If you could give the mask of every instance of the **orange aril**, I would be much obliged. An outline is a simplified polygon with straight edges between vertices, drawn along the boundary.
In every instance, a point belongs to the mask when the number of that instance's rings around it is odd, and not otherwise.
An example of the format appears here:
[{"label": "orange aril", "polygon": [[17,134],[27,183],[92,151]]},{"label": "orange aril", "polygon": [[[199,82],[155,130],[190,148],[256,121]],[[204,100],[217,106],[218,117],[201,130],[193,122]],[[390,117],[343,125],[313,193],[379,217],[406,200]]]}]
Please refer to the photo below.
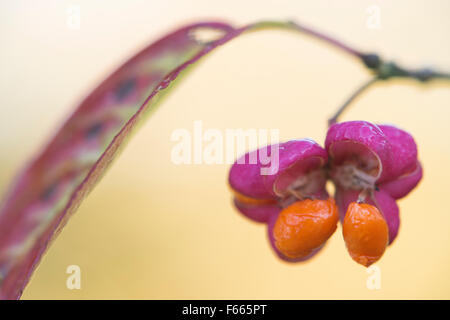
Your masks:
[{"label": "orange aril", "polygon": [[331,235],[333,234],[337,227],[338,217],[338,210],[333,198],[326,200],[313,200],[309,199],[298,201],[283,209],[280,213],[275,223],[273,230],[273,234],[276,248],[285,256],[289,258],[302,258],[308,256],[316,249],[322,246]]},{"label": "orange aril", "polygon": [[352,202],[349,206],[346,213],[343,224],[343,236],[349,253],[353,260],[367,267],[381,258],[388,244],[389,238],[389,232],[387,224],[383,216],[377,208],[369,204]]}]

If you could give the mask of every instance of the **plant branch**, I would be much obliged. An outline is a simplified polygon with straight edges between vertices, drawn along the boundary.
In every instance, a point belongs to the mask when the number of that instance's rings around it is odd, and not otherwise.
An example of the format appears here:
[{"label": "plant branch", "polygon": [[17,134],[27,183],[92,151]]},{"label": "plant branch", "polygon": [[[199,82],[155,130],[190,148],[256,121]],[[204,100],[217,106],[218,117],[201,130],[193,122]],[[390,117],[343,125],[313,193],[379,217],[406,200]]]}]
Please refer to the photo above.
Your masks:
[{"label": "plant branch", "polygon": [[310,28],[304,25],[299,24],[293,21],[286,22],[284,21],[261,21],[251,25],[250,29],[255,31],[261,29],[285,29],[305,34],[324,42],[327,43],[335,48],[340,50],[357,58],[361,60],[364,55],[363,53],[332,37]]},{"label": "plant branch", "polygon": [[411,69],[403,67],[392,61],[387,61],[383,59],[376,53],[365,53],[352,47],[333,37],[322,33],[306,26],[292,21],[287,22],[279,21],[262,21],[250,25],[250,30],[269,29],[287,29],[305,34],[322,41],[341,51],[351,55],[361,61],[365,67],[369,69],[374,75],[379,77],[380,80],[387,80],[393,78],[411,78],[422,82],[426,82],[437,79],[450,80],[450,73],[435,70],[427,68],[419,69]]},{"label": "plant branch", "polygon": [[328,121],[328,126],[335,124],[340,116],[354,100],[358,97],[370,87],[375,83],[381,79],[377,76],[373,76],[369,81],[367,81],[356,90],[341,106],[337,111]]},{"label": "plant branch", "polygon": [[373,76],[370,80],[366,82],[354,92],[328,121],[329,126],[337,122],[340,116],[352,102],[369,88],[377,81],[384,81],[396,78],[407,78],[416,80],[423,83],[429,82],[432,80],[450,80],[450,73],[433,70],[428,68],[418,69],[411,69],[403,67],[392,61],[385,61],[377,53],[364,53],[332,37],[292,21],[287,22],[269,21],[261,21],[250,26],[250,30],[268,29],[279,28],[300,32],[322,41],[341,51],[350,55],[358,59],[366,68],[370,70]]}]

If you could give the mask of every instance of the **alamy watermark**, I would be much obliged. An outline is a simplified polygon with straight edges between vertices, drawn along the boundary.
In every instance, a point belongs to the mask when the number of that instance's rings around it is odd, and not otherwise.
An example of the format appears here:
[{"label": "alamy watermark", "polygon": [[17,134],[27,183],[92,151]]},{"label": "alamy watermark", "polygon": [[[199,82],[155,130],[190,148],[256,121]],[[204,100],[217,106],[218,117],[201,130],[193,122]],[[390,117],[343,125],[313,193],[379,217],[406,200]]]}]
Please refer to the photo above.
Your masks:
[{"label": "alamy watermark", "polygon": [[69,265],[66,270],[66,273],[71,275],[67,277],[66,283],[66,287],[70,290],[72,290],[77,289],[77,290],[81,289],[81,268],[77,265]]},{"label": "alamy watermark", "polygon": [[381,268],[376,265],[370,265],[372,266],[368,267],[366,271],[369,275],[366,281],[366,285],[367,289],[372,290],[380,290],[381,288]]},{"label": "alamy watermark", "polygon": [[[279,129],[226,129],[222,131],[217,129],[204,129],[202,120],[193,121],[193,130],[177,129],[172,132],[171,137],[171,142],[176,142],[171,151],[171,161],[175,164],[179,165],[184,164],[233,164],[237,158],[237,164],[261,164],[261,175],[272,175],[278,173],[279,163]],[[270,145],[269,147],[259,149],[259,152],[251,152],[248,157],[241,157],[245,152],[255,150],[260,146],[265,146]]]},{"label": "alamy watermark", "polygon": [[79,5],[71,5],[67,7],[67,17],[66,24],[69,29],[74,30],[79,30],[81,26],[81,22],[80,7]]},{"label": "alamy watermark", "polygon": [[380,6],[374,4],[366,8],[367,17],[366,22],[366,27],[369,29],[376,30],[381,29],[381,10]]}]

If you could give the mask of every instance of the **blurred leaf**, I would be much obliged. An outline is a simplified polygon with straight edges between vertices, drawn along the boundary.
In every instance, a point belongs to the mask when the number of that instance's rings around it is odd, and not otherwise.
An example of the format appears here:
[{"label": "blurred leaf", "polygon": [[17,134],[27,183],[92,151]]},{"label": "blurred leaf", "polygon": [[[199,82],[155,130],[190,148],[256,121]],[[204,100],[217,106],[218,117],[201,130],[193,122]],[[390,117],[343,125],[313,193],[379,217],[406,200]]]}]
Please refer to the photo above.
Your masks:
[{"label": "blurred leaf", "polygon": [[139,123],[154,110],[160,100],[172,87],[175,81],[195,63],[212,50],[247,31],[268,27],[292,28],[291,23],[259,23],[237,29],[225,23],[217,22],[202,22],[183,27],[155,42],[130,59],[102,83],[82,102],[40,154],[27,165],[10,188],[0,208],[0,298],[7,299],[19,298],[32,273],[49,244],[76,210],[84,198],[100,179]]}]

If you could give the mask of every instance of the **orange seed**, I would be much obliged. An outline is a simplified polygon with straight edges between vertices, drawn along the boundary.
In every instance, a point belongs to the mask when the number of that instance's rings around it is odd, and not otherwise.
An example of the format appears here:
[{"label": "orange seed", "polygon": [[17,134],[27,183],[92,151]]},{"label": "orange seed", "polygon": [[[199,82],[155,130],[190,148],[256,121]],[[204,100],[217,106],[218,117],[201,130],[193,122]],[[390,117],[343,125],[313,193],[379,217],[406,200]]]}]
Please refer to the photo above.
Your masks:
[{"label": "orange seed", "polygon": [[323,245],[329,237],[333,234],[337,227],[338,217],[338,211],[334,199],[331,198],[327,200],[312,200],[308,199],[296,202],[285,208],[281,211],[274,225],[273,234],[275,241],[275,245],[280,252],[287,257],[292,258],[302,258],[307,256],[315,250]]},{"label": "orange seed", "polygon": [[381,258],[388,244],[389,238],[389,232],[387,224],[383,216],[377,208],[369,204],[352,202],[349,206],[346,213],[343,224],[343,235],[348,252],[354,261],[367,267]]}]

